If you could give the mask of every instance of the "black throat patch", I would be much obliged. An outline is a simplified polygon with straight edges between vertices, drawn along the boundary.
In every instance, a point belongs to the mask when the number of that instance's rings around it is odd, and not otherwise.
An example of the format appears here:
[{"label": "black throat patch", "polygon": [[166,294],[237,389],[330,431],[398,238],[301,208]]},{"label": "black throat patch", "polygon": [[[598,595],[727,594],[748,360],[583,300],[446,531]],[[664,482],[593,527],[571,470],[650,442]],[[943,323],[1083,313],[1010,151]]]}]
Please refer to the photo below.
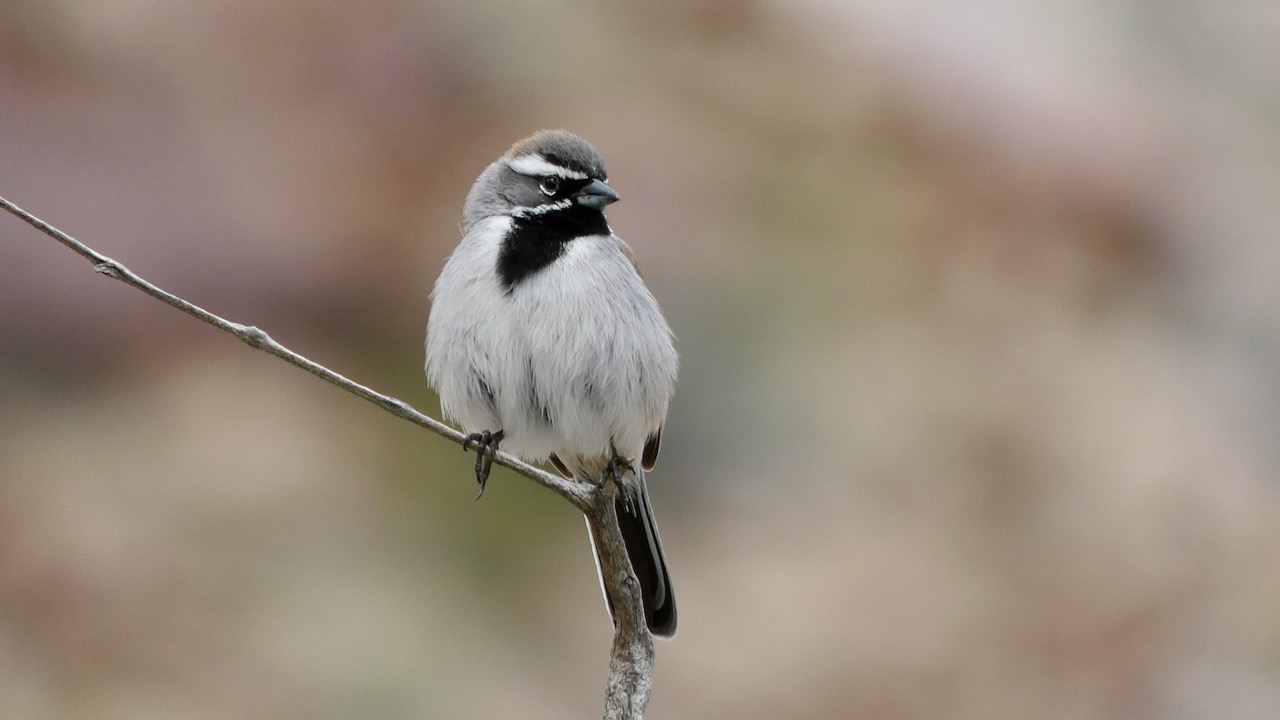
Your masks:
[{"label": "black throat patch", "polygon": [[511,231],[504,240],[497,259],[497,272],[506,292],[510,294],[518,284],[550,265],[564,254],[570,242],[579,237],[595,235],[608,235],[610,231],[604,214],[598,210],[575,205],[541,214],[514,217]]}]

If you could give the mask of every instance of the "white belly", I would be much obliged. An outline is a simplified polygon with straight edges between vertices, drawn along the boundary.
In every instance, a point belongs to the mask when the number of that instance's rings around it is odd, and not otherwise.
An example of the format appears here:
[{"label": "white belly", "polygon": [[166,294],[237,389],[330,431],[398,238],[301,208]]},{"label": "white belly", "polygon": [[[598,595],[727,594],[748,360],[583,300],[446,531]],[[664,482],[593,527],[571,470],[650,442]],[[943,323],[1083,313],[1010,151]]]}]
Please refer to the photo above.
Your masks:
[{"label": "white belly", "polygon": [[677,362],[668,326],[615,237],[601,236],[575,239],[554,263],[517,284],[509,295],[499,285],[495,269],[498,240],[506,226],[497,223],[482,241],[460,246],[437,282],[428,337],[428,376],[440,395],[444,411],[470,432],[503,429],[503,447],[530,461],[540,461],[553,451],[563,458],[607,456],[613,446],[623,455],[638,455],[647,437],[661,427],[674,386]]}]

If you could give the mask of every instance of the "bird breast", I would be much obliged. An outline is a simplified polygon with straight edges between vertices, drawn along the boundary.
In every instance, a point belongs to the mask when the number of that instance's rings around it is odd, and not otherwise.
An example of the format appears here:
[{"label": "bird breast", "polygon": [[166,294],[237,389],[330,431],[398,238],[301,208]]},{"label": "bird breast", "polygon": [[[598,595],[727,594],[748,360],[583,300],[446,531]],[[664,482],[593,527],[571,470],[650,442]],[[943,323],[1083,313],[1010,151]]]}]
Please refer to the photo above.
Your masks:
[{"label": "bird breast", "polygon": [[550,449],[563,455],[584,457],[609,454],[611,443],[626,454],[639,454],[646,438],[661,427],[675,383],[677,361],[670,331],[653,296],[640,280],[618,237],[601,235],[575,238],[556,262],[517,285],[510,294],[513,323],[523,337],[528,360],[528,398],[512,398],[517,406],[523,401],[536,436],[540,425],[549,426],[555,446]]}]

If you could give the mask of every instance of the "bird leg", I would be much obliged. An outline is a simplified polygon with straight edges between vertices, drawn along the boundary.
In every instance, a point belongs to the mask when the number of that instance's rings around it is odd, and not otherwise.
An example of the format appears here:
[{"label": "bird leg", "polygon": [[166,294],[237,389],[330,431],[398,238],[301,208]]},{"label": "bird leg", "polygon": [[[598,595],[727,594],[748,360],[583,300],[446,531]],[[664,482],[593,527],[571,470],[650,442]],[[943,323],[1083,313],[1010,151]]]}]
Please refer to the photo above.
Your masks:
[{"label": "bird leg", "polygon": [[474,447],[477,454],[475,469],[476,480],[479,485],[479,491],[476,497],[477,501],[483,494],[490,472],[493,458],[498,450],[500,443],[504,436],[504,430],[493,432],[485,431],[469,434],[463,444],[464,451],[469,451]]}]

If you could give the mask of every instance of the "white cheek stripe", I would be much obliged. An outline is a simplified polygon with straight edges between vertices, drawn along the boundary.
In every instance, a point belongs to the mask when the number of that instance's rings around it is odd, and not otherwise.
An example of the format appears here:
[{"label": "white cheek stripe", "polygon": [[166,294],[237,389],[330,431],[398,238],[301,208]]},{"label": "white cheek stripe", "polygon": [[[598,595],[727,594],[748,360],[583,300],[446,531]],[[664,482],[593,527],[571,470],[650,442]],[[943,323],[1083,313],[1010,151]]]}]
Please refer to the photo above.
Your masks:
[{"label": "white cheek stripe", "polygon": [[552,203],[545,204],[530,208],[522,207],[514,208],[511,212],[512,216],[518,218],[525,218],[537,216],[556,211],[570,208],[573,204],[573,199],[566,198]]},{"label": "white cheek stripe", "polygon": [[508,164],[513,171],[524,175],[533,177],[556,176],[564,179],[577,180],[587,180],[586,174],[550,163],[537,154],[526,154],[510,160]]}]

